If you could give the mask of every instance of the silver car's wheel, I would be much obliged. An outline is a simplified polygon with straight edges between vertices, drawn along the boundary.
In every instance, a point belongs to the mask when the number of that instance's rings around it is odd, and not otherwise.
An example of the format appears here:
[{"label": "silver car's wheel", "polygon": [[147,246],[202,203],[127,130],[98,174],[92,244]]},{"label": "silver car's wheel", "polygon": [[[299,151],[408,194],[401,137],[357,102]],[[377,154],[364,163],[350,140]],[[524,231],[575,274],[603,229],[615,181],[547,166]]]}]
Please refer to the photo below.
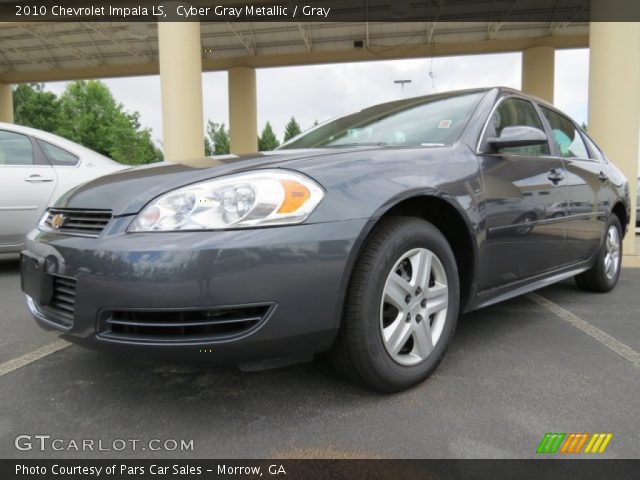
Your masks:
[{"label": "silver car's wheel", "polygon": [[615,278],[618,273],[620,265],[620,258],[621,242],[619,232],[616,226],[611,225],[608,230],[605,242],[604,269],[605,274],[610,281]]},{"label": "silver car's wheel", "polygon": [[403,254],[393,267],[386,280],[380,306],[380,329],[384,345],[391,358],[400,365],[410,366],[424,361],[433,351],[442,334],[446,319],[449,302],[449,293],[446,272],[440,259],[430,250],[423,248],[415,248]]}]

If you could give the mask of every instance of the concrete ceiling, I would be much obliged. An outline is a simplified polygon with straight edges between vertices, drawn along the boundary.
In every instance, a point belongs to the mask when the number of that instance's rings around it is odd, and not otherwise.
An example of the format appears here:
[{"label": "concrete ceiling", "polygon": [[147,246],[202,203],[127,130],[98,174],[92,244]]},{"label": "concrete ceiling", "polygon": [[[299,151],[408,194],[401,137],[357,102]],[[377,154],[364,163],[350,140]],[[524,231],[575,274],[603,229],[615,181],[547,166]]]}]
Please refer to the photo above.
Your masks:
[{"label": "concrete ceiling", "polygon": [[[225,69],[235,65],[270,66],[349,61],[518,50],[538,44],[548,44],[559,48],[588,47],[588,23],[556,22],[391,22],[305,23],[287,22],[217,23],[201,23],[201,42],[204,70]],[[0,23],[0,81],[11,83],[79,78],[136,75],[157,73],[158,65],[157,23],[98,23],[69,22],[65,23]],[[354,42],[362,42],[361,48]]]}]

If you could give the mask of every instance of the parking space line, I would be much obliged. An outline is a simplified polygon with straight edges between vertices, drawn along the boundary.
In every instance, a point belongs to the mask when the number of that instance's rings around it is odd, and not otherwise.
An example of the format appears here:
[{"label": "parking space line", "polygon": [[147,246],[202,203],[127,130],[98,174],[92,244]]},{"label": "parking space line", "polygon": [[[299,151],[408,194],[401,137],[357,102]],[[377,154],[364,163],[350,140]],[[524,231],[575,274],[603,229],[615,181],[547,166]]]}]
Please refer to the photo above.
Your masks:
[{"label": "parking space line", "polygon": [[540,295],[535,293],[529,293],[525,296],[532,301],[545,308],[563,320],[587,334],[614,352],[632,363],[636,368],[640,368],[640,353],[584,320],[569,311]]},{"label": "parking space line", "polygon": [[32,363],[40,359],[65,348],[72,344],[63,340],[58,340],[40,348],[16,358],[0,364],[0,377]]}]

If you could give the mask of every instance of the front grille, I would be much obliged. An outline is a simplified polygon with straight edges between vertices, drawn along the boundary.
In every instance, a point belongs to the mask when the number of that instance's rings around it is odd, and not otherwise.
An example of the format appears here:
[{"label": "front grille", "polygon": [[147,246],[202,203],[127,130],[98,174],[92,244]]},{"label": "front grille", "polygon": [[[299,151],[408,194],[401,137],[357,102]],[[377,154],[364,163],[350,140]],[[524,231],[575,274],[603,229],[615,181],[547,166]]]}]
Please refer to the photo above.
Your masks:
[{"label": "front grille", "polygon": [[45,230],[72,235],[77,235],[97,237],[104,229],[112,218],[112,212],[109,210],[84,210],[62,209],[53,208],[48,210],[41,223],[41,225]]},{"label": "front grille", "polygon": [[267,318],[274,306],[266,305],[201,309],[179,310],[111,310],[103,311],[100,317],[99,326],[99,335],[103,338],[119,340],[146,342],[187,342],[192,341],[215,340],[237,336],[253,330]]},{"label": "front grille", "polygon": [[76,285],[76,280],[72,278],[53,275],[53,294],[50,302],[41,308],[50,320],[65,327],[72,327],[74,316]]}]

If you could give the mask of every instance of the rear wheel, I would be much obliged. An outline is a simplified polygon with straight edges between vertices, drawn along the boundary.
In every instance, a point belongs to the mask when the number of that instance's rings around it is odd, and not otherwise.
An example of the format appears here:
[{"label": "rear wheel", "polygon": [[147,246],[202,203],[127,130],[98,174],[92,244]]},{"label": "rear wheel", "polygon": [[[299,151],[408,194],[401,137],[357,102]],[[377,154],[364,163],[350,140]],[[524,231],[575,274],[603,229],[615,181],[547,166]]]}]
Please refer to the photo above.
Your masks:
[{"label": "rear wheel", "polygon": [[343,373],[381,391],[399,391],[421,382],[435,369],[442,358],[455,328],[459,307],[459,281],[454,255],[446,239],[436,227],[423,220],[405,217],[392,217],[383,221],[375,230],[356,264],[348,290],[342,327],[331,353],[332,362]]},{"label": "rear wheel", "polygon": [[617,283],[620,274],[622,257],[622,230],[620,222],[616,215],[612,214],[607,224],[603,241],[595,265],[589,270],[575,277],[577,285],[583,290],[597,292],[608,292],[614,288]]}]

